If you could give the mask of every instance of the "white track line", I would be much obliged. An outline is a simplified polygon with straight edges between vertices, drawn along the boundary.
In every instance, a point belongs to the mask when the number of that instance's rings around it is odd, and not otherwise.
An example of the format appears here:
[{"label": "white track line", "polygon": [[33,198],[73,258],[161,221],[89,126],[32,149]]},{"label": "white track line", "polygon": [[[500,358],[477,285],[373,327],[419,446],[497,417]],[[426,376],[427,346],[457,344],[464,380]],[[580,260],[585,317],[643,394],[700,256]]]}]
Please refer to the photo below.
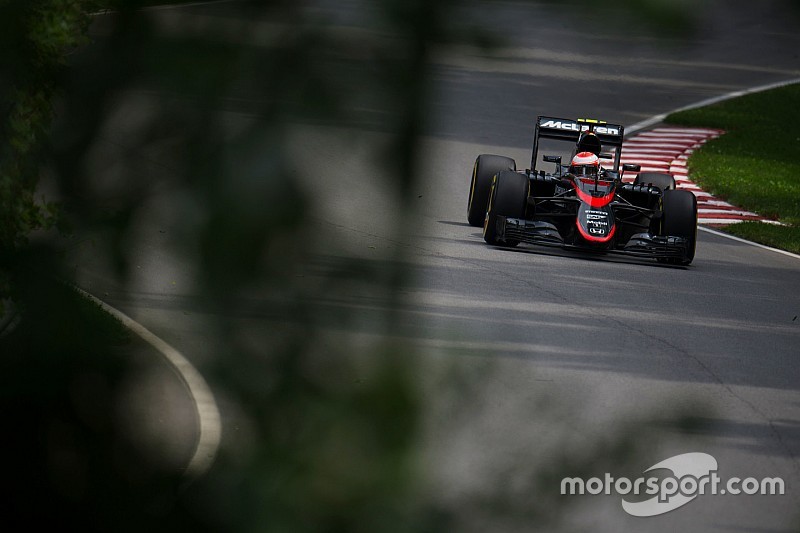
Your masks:
[{"label": "white track line", "polygon": [[200,1],[182,4],[180,3],[166,3],[161,5],[149,6],[142,9],[145,11],[155,11],[175,9],[190,7],[196,7],[215,4],[219,4],[237,2],[242,0],[209,0],[207,1]]},{"label": "white track line", "polygon": [[[74,287],[81,293],[117,319],[127,328],[138,336],[156,350],[177,374],[187,388],[195,406],[198,424],[198,438],[193,455],[186,467],[184,475],[191,479],[198,477],[208,471],[215,459],[221,442],[222,430],[221,418],[215,398],[210,388],[200,372],[177,350],[143,326],[122,312],[82,289]],[[146,7],[145,11],[155,11],[214,4],[230,3],[238,0],[212,0],[183,4],[170,4]],[[106,10],[91,14],[97,17],[111,14],[114,10]]]},{"label": "white track line", "polygon": [[222,431],[221,418],[214,396],[202,375],[181,353],[143,326],[122,312],[84,290],[76,287],[79,292],[97,304],[105,311],[118,319],[121,323],[160,353],[187,387],[196,407],[198,426],[198,440],[192,457],[186,467],[185,475],[192,478],[202,475],[209,469],[215,459],[221,439]]},{"label": "white track line", "polygon": [[[242,0],[208,0],[189,3],[167,3],[160,5],[146,6],[140,9],[145,12],[152,11],[160,11],[177,9],[191,7],[197,7],[215,4],[220,4],[236,2],[240,2]],[[108,8],[89,14],[93,17],[98,17],[116,13],[116,10]]]},{"label": "white track line", "polygon": [[[749,94],[760,92],[793,84],[800,83],[800,77],[795,79],[783,81],[732,92],[719,96],[703,100],[699,102],[682,107],[666,113],[660,114],[626,128],[626,134],[635,132],[653,126],[662,122],[669,115],[676,112],[688,110],[706,106]],[[699,128],[693,128],[699,131]]]},{"label": "white track line", "polygon": [[698,230],[699,230],[718,236],[730,239],[739,242],[747,244],[767,250],[770,250],[777,253],[797,259],[800,259],[800,255],[790,252],[771,247],[744,239],[708,228],[699,225]]}]

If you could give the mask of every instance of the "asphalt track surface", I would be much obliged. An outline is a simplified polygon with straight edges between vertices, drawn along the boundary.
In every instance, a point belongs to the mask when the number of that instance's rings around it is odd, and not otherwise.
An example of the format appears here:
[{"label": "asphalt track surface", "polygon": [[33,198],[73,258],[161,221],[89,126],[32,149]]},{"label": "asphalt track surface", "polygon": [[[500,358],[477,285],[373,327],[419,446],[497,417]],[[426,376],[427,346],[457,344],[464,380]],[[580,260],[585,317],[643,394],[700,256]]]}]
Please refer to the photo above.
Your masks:
[{"label": "asphalt track surface", "polygon": [[[688,268],[668,268],[645,262],[526,247],[510,250],[485,246],[478,229],[466,226],[466,194],[472,163],[477,153],[504,153],[526,167],[534,120],[538,114],[570,117],[589,116],[629,125],[666,111],[729,92],[800,76],[800,37],[780,2],[711,4],[700,17],[702,32],[688,40],[629,23],[604,24],[590,31],[575,25],[575,8],[568,3],[491,2],[475,4],[490,24],[502,29],[510,44],[488,58],[475,50],[443,50],[436,58],[432,117],[416,192],[417,225],[398,228],[389,194],[370,179],[370,158],[383,139],[368,127],[356,134],[358,149],[338,126],[296,126],[297,165],[329,169],[325,179],[313,184],[320,198],[318,225],[341,235],[343,246],[319,255],[320,265],[336,264],[344,254],[378,262],[402,248],[413,274],[394,330],[435,362],[459,361],[481,378],[477,394],[461,399],[463,415],[439,420],[433,408],[424,449],[442,499],[495,490],[501,473],[513,472],[523,491],[559,490],[531,484],[538,467],[564,458],[578,462],[586,445],[609,442],[626,431],[647,446],[636,467],[611,475],[635,477],[659,461],[684,452],[705,452],[717,458],[721,477],[783,477],[788,490],[785,496],[703,496],[680,509],[659,517],[635,518],[622,512],[619,496],[585,496],[568,502],[565,530],[622,531],[794,531],[800,523],[800,275],[800,260],[701,231],[694,263]],[[154,199],[152,216],[143,217],[139,240],[130,243],[137,275],[131,287],[116,287],[97,261],[85,263],[78,271],[81,285],[145,325],[199,366],[218,351],[201,311],[193,306],[193,266],[169,250],[163,232],[165,199]],[[331,331],[331,336],[358,336],[368,343],[380,336],[381,328],[369,322],[373,312],[389,304],[367,289],[342,289],[340,299],[318,304],[363,313],[362,331]],[[226,12],[225,3],[172,11],[169,17],[216,17]],[[348,20],[359,3],[333,3],[325,9]],[[699,423],[687,428],[678,423],[686,412],[699,417]],[[249,121],[245,107],[232,114],[234,120]],[[475,530],[504,530],[499,522]],[[261,326],[274,318],[265,312]]]}]

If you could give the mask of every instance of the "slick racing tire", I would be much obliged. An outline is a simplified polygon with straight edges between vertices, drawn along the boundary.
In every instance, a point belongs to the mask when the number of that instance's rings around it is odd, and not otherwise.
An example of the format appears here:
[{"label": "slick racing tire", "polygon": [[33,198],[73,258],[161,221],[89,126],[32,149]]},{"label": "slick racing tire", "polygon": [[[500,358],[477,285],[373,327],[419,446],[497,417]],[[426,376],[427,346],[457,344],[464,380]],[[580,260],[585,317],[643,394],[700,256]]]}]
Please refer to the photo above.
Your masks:
[{"label": "slick racing tire", "polygon": [[695,254],[697,231],[697,203],[695,195],[689,191],[683,190],[666,190],[662,199],[663,214],[661,224],[661,235],[682,237],[688,240],[689,244],[686,255],[682,258],[672,258],[660,260],[662,262],[671,264],[688,265],[692,262]]},{"label": "slick racing tire", "polygon": [[671,174],[661,173],[644,172],[638,174],[633,183],[635,185],[642,185],[649,184],[659,189],[663,192],[667,190],[676,190],[676,183],[674,178]]},{"label": "slick racing tire", "polygon": [[504,216],[510,218],[524,218],[529,190],[529,179],[527,175],[511,171],[501,171],[494,178],[490,190],[488,205],[485,217],[483,234],[485,242],[491,245],[502,245],[513,247],[518,245],[520,241],[512,240],[499,241],[497,234],[497,216]]},{"label": "slick racing tire", "polygon": [[483,154],[477,157],[473,169],[468,202],[468,221],[471,226],[479,227],[483,225],[485,216],[493,177],[500,171],[509,170],[516,170],[516,165],[513,159],[503,156]]}]

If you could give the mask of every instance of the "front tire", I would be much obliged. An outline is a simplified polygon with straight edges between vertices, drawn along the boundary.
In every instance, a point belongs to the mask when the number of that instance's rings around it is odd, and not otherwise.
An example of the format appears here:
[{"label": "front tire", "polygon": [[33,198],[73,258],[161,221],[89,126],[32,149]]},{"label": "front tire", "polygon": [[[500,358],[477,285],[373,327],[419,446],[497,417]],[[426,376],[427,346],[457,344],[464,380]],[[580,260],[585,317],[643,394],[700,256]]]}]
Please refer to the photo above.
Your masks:
[{"label": "front tire", "polygon": [[695,195],[689,191],[683,190],[666,190],[662,199],[662,208],[663,212],[660,235],[682,237],[688,240],[689,244],[686,255],[680,259],[665,259],[661,262],[672,264],[689,265],[693,260],[695,254],[697,233],[697,201]]},{"label": "front tire", "polygon": [[501,171],[509,170],[516,171],[516,165],[514,159],[502,156],[487,154],[477,156],[473,169],[468,202],[468,221],[471,226],[479,227],[483,225],[488,203],[490,190],[494,176]]},{"label": "front tire", "polygon": [[500,241],[497,236],[497,217],[502,216],[519,219],[524,218],[527,201],[529,195],[530,181],[527,175],[509,171],[503,171],[496,175],[491,186],[487,210],[485,215],[483,236],[486,243],[493,245],[505,245],[511,247],[517,246],[520,241],[512,240]]},{"label": "front tire", "polygon": [[637,185],[642,185],[649,184],[659,189],[663,192],[667,190],[676,190],[676,183],[674,178],[671,174],[661,173],[646,172],[644,173],[639,173],[632,184]]}]

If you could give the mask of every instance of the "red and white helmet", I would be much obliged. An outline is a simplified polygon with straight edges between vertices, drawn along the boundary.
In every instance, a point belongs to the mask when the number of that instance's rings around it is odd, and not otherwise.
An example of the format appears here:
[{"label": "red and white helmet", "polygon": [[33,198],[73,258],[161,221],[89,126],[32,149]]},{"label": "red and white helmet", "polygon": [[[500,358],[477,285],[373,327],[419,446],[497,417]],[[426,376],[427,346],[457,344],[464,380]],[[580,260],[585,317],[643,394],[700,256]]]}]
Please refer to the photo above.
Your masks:
[{"label": "red and white helmet", "polygon": [[598,174],[600,165],[598,156],[591,152],[580,152],[574,156],[571,162],[569,170],[570,173],[576,176],[594,176]]}]

